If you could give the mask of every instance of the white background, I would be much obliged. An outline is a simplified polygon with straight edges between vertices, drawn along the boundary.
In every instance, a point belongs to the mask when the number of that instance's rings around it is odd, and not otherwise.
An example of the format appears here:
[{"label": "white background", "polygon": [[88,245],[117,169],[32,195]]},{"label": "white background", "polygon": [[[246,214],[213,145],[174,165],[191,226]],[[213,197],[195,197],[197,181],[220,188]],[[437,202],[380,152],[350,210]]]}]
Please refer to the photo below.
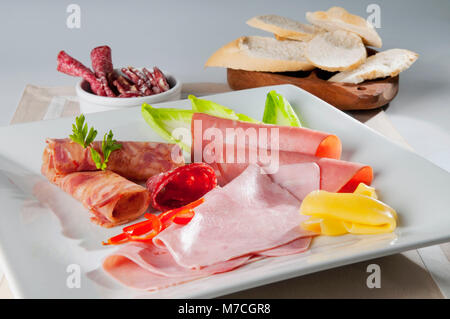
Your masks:
[{"label": "white background", "polygon": [[[396,48],[407,48],[420,54],[419,60],[407,71],[401,75],[399,94],[386,111],[395,126],[416,151],[450,171],[450,0],[436,1],[321,1],[278,0],[264,1],[225,0],[219,1],[80,1],[1,1],[0,6],[0,125],[8,125],[26,84],[49,86],[74,85],[77,79],[56,72],[56,55],[62,49],[89,66],[89,54],[91,49],[99,45],[107,44],[111,47],[115,66],[148,66],[157,65],[172,72],[184,82],[226,82],[225,69],[204,69],[203,64],[211,54],[222,45],[242,35],[262,35],[266,33],[246,26],[245,21],[255,15],[273,13],[304,21],[304,12],[315,10],[325,10],[334,5],[343,6],[351,12],[366,17],[367,4],[375,3],[381,6],[381,27],[378,31],[383,39],[383,49]],[[81,6],[81,29],[66,28],[66,8],[71,2]]]}]

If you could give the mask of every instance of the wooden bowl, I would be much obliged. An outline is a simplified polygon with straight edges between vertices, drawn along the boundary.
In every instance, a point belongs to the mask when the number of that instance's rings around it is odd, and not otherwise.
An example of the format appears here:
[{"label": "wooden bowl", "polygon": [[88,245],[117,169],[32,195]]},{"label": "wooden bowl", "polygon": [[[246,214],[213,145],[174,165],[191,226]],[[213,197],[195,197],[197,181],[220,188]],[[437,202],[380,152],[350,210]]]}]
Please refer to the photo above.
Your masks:
[{"label": "wooden bowl", "polygon": [[341,110],[363,110],[379,108],[390,102],[396,95],[398,91],[399,76],[369,81],[365,81],[359,84],[338,83],[326,81],[335,73],[326,72],[316,69],[309,72],[294,72],[278,73],[262,72],[228,69],[227,72],[227,78],[229,86],[235,90],[282,84],[293,84],[313,94]]}]

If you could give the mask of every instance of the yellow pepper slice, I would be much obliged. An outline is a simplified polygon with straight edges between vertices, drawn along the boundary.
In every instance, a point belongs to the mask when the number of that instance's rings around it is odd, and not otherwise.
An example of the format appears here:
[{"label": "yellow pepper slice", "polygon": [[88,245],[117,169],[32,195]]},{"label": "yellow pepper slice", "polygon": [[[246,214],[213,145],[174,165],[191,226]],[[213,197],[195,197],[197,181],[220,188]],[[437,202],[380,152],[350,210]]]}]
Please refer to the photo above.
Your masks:
[{"label": "yellow pepper slice", "polygon": [[320,190],[312,192],[304,199],[300,208],[300,213],[304,215],[308,215],[312,217],[301,224],[303,228],[325,235],[335,236],[348,233],[359,234],[373,234],[393,232],[397,225],[397,215],[395,210],[377,199],[377,195],[374,188],[361,183],[353,193],[332,193]]}]

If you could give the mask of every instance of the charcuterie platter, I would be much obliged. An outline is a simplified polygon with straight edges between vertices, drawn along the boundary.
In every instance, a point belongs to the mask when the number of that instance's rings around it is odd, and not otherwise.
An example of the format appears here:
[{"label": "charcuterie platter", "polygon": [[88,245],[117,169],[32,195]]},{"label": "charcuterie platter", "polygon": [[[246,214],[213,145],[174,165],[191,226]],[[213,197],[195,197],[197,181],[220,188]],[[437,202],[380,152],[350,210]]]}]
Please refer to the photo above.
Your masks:
[{"label": "charcuterie platter", "polygon": [[[116,297],[177,298],[212,297],[301,275],[450,240],[447,190],[450,186],[450,175],[424,159],[390,141],[311,94],[294,86],[282,85],[240,91],[155,105],[87,115],[83,120],[68,118],[0,128],[1,198],[4,207],[0,227],[0,248],[4,254],[1,263],[14,293],[18,297],[80,297],[87,298]],[[234,127],[271,133],[269,140],[244,144],[246,148],[273,151],[270,142],[278,133],[279,169],[272,171],[270,165],[239,162],[237,166],[207,159],[218,154],[218,146],[212,154],[206,145],[207,128],[215,128],[215,135]],[[346,203],[357,203],[351,207],[370,207],[368,214],[378,221],[353,220],[355,211],[349,208],[345,217],[340,212]],[[183,131],[167,131],[176,114],[177,129],[189,118],[189,139],[182,139]],[[267,106],[269,97],[290,106],[272,113]],[[134,214],[145,203],[152,207],[138,220]],[[99,142],[88,128],[105,135]],[[92,188],[103,191],[101,198],[93,197]],[[287,114],[288,122],[269,122]],[[337,203],[334,210],[327,211],[330,201]],[[190,125],[196,121],[201,124],[198,130]],[[140,195],[143,189],[149,190],[148,196]],[[324,217],[318,211],[330,213]]]}]

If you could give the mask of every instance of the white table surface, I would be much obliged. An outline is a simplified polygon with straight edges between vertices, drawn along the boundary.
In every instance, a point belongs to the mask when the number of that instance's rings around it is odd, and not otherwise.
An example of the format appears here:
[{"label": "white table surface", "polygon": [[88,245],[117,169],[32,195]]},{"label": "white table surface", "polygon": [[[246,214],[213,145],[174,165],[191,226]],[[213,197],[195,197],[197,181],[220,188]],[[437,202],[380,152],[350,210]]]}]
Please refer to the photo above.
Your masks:
[{"label": "white table surface", "polygon": [[[273,13],[304,21],[304,11],[325,10],[337,4],[356,14],[367,16],[366,9],[368,4],[377,3],[381,9],[381,27],[378,31],[383,40],[383,49],[404,48],[420,53],[420,58],[411,69],[401,75],[399,93],[386,111],[393,124],[410,145],[420,154],[450,172],[450,0],[346,1],[327,1],[323,0],[305,1],[280,0],[276,1],[254,0],[200,1],[164,0],[115,2],[109,1],[62,1],[0,1],[0,94],[2,101],[0,108],[0,125],[7,125],[10,121],[25,85],[29,83],[52,86],[73,85],[77,79],[56,72],[56,54],[63,49],[89,66],[89,51],[95,46],[107,44],[112,48],[114,65],[119,66],[125,65],[144,66],[157,65],[174,73],[183,82],[226,82],[226,74],[224,69],[204,69],[203,65],[210,54],[226,43],[242,35],[267,35],[262,31],[247,27],[245,21],[255,15]],[[81,6],[81,29],[66,28],[66,9],[69,3],[75,3]]]}]

